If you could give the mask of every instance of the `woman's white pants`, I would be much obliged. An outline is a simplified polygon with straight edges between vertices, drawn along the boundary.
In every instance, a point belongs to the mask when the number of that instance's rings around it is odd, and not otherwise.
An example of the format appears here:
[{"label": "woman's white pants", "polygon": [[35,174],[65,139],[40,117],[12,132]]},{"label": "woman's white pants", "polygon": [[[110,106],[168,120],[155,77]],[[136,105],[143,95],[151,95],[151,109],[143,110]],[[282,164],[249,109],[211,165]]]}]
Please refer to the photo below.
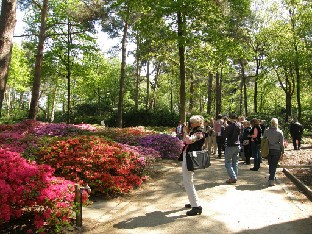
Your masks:
[{"label": "woman's white pants", "polygon": [[183,152],[182,171],[183,178],[183,182],[188,198],[190,203],[192,207],[199,207],[200,205],[198,197],[193,181],[194,172],[192,171],[188,171],[186,163],[186,154],[187,153]]}]

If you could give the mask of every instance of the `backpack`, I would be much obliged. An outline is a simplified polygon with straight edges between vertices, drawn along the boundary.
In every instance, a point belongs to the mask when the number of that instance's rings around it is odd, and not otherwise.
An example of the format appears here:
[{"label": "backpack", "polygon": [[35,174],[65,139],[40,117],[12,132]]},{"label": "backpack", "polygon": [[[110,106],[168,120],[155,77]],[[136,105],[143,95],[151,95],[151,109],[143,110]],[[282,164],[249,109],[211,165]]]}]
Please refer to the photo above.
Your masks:
[{"label": "backpack", "polygon": [[265,158],[268,157],[269,153],[269,145],[268,138],[266,137],[262,137],[261,140],[260,148],[260,152],[261,156]]}]

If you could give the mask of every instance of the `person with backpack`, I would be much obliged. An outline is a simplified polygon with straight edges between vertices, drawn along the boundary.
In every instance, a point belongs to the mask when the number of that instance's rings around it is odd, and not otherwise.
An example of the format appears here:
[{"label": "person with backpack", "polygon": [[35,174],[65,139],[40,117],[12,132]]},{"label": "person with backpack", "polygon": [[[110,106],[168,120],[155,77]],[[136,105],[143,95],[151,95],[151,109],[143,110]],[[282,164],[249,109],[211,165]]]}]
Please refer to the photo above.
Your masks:
[{"label": "person with backpack", "polygon": [[278,119],[276,118],[272,118],[271,123],[271,125],[269,129],[265,130],[263,137],[268,139],[269,151],[268,157],[269,171],[269,186],[274,186],[275,175],[278,164],[278,160],[279,161],[281,156],[284,152],[284,136],[282,131],[278,127]]},{"label": "person with backpack", "polygon": [[225,156],[225,167],[227,171],[228,176],[231,177],[225,183],[232,184],[236,183],[238,174],[238,164],[240,149],[240,128],[241,128],[240,124],[237,120],[237,114],[233,113],[229,115],[229,118],[228,125],[225,129],[224,134],[224,138],[226,138],[227,142],[225,149],[224,158]]}]

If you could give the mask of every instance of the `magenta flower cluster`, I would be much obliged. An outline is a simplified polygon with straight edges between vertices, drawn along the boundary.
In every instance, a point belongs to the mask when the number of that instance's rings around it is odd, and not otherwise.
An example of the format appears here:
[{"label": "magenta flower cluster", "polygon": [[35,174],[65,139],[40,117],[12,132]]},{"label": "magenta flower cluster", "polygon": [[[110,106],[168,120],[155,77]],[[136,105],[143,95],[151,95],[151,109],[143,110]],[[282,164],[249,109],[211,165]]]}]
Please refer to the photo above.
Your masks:
[{"label": "magenta flower cluster", "polygon": [[148,135],[141,138],[139,142],[140,146],[152,148],[160,153],[162,158],[165,159],[177,159],[179,156],[182,150],[183,146],[183,142],[178,139],[178,138],[165,134],[151,134],[153,135]]},{"label": "magenta flower cluster", "polygon": [[[26,210],[33,212],[35,216],[34,223],[35,227],[38,232],[44,232],[44,226],[51,224],[56,225],[60,223],[63,225],[68,219],[73,212],[74,202],[74,183],[63,178],[57,178],[53,176],[54,170],[50,166],[44,165],[39,165],[35,162],[29,162],[22,158],[19,153],[7,151],[8,150],[0,149],[0,224],[6,222],[15,217],[21,217]],[[86,195],[84,195],[84,200],[86,200]]]}]

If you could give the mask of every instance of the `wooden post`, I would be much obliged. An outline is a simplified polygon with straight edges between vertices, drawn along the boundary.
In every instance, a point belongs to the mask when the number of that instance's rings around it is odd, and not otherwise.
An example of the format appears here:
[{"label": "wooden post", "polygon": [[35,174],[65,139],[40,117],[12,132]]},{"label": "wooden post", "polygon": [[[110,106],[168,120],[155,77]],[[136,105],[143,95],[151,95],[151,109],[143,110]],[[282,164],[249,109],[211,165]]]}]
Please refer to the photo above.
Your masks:
[{"label": "wooden post", "polygon": [[80,199],[80,187],[77,183],[75,186],[75,195],[76,211],[76,225],[79,227],[83,226],[82,225],[82,216],[80,206],[81,208]]}]

